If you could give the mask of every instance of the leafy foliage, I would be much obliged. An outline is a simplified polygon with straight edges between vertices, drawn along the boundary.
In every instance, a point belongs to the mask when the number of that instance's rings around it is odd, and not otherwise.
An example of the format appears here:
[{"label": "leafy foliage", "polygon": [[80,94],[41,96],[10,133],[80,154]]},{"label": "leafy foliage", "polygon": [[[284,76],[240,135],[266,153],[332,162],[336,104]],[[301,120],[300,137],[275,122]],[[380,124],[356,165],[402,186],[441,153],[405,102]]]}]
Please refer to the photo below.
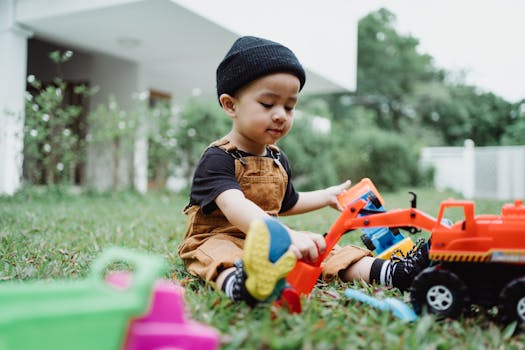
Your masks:
[{"label": "leafy foliage", "polygon": [[511,122],[505,126],[504,133],[502,137],[502,145],[523,145],[523,135],[525,135],[525,100],[522,100],[514,105],[510,114]]},{"label": "leafy foliage", "polygon": [[179,150],[176,135],[176,115],[173,114],[172,109],[167,101],[163,101],[148,109],[148,119],[151,120],[150,125],[150,129],[148,133],[148,178],[151,183],[160,188],[164,187],[167,178],[174,173],[173,166],[173,162],[176,158]]},{"label": "leafy foliage", "polygon": [[[82,108],[75,105],[67,105],[64,100],[64,96],[68,87],[66,83],[59,77],[55,78],[52,84],[45,85],[35,77],[31,75],[27,79],[32,92],[26,92],[25,111],[24,140],[24,167],[25,177],[34,182],[52,185],[56,183],[73,183],[75,166],[84,159],[84,142],[73,130],[74,124],[82,112]],[[59,66],[71,58],[73,54],[70,50],[65,52],[54,51],[48,56]],[[86,98],[97,91],[82,85],[74,88],[73,94],[78,95],[82,98]]]},{"label": "leafy foliage", "polygon": [[131,113],[128,113],[119,106],[114,96],[110,94],[107,104],[101,104],[93,111],[88,115],[89,127],[89,133],[86,140],[91,144],[96,145],[102,152],[107,153],[109,148],[112,159],[111,166],[108,173],[112,175],[112,185],[113,189],[120,189],[120,180],[119,176],[121,165],[121,158],[131,151],[137,134],[139,113],[142,109],[138,108]]},{"label": "leafy foliage", "polygon": [[486,146],[499,144],[507,126],[511,123],[511,111],[512,105],[496,95],[477,91],[474,87],[463,85],[450,85],[448,89],[448,97],[428,109],[420,105],[422,124],[438,130],[443,136],[446,145],[462,145],[465,139],[471,138],[478,145]]},{"label": "leafy foliage", "polygon": [[333,156],[338,167],[338,173],[343,174],[348,174],[349,178],[356,180],[366,177],[371,178],[377,185],[386,190],[395,190],[405,186],[421,184],[428,181],[421,172],[418,166],[419,155],[411,140],[404,138],[392,133],[376,128],[371,129],[366,129],[351,132],[348,136],[349,142],[345,143],[352,149],[359,150],[356,152],[348,152],[338,153]]},{"label": "leafy foliage", "polygon": [[[313,190],[336,184],[340,180],[331,158],[332,151],[334,144],[332,137],[334,131],[331,125],[330,112],[323,100],[310,100],[299,109],[295,113],[293,126],[288,135],[279,141],[279,145],[286,153],[290,161],[295,186],[303,190]],[[327,130],[322,128],[328,126]]]},{"label": "leafy foliage", "polygon": [[413,105],[407,102],[407,97],[412,95],[418,87],[423,84],[442,79],[443,73],[434,68],[431,57],[417,52],[418,40],[411,36],[399,35],[395,29],[395,15],[384,8],[368,15],[359,22],[358,33],[358,59],[357,82],[357,95],[361,103],[376,111],[376,121],[379,126],[397,131],[401,131],[400,123],[402,118],[413,118]]},{"label": "leafy foliage", "polygon": [[189,101],[184,107],[178,116],[176,123],[176,131],[175,135],[179,149],[178,157],[175,160],[175,165],[184,168],[184,176],[187,180],[191,179],[192,173],[202,153],[211,142],[220,138],[226,135],[230,128],[231,122],[229,118],[223,113],[216,100],[197,99],[196,98]]},{"label": "leafy foliage", "polygon": [[505,133],[507,142],[513,137],[510,124],[519,123],[515,111],[516,107],[493,93],[481,91],[477,88],[464,83],[465,76],[435,68],[431,56],[417,52],[418,40],[410,36],[399,35],[395,28],[396,16],[384,8],[365,16],[359,23],[358,36],[358,87],[353,103],[374,111],[374,120],[379,127],[404,134],[424,132],[435,145],[460,145],[468,138],[473,140],[477,146],[496,145],[500,144]]}]

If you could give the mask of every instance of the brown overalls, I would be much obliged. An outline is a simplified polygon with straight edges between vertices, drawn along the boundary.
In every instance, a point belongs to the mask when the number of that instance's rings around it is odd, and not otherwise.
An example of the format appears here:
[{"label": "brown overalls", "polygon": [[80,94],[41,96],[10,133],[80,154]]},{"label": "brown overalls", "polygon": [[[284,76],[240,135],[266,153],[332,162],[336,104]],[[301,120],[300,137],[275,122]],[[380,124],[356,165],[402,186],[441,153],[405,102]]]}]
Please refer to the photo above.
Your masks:
[{"label": "brown overalls", "polygon": [[[200,206],[195,205],[184,208],[184,212],[187,216],[188,222],[186,233],[178,251],[188,272],[209,282],[214,282],[218,274],[225,269],[233,266],[234,261],[242,257],[245,234],[229,222],[218,208],[209,215],[203,215]],[[271,216],[277,217],[281,207],[288,181],[287,173],[279,162],[279,149],[275,146],[268,146],[274,158],[254,156],[241,157],[236,151],[236,147],[226,139],[222,139],[213,143],[209,147],[217,146],[235,158],[235,175],[246,198],[250,200],[260,207]],[[323,263],[323,279],[330,280],[337,276],[339,272],[365,256],[371,255],[368,250],[352,245],[342,247],[336,246]]]}]

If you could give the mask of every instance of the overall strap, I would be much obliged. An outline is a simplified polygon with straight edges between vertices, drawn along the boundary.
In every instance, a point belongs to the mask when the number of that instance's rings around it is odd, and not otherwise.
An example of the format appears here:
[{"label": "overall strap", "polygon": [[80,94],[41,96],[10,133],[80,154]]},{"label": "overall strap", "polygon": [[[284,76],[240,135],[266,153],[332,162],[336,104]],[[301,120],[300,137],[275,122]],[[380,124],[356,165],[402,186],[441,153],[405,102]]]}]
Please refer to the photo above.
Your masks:
[{"label": "overall strap", "polygon": [[229,153],[230,152],[236,150],[238,148],[225,137],[224,137],[211,143],[211,144],[206,148],[217,147]]},{"label": "overall strap", "polygon": [[[235,159],[240,161],[242,165],[246,165],[247,161],[234,144],[229,141],[226,137],[224,137],[211,143],[207,148],[216,147],[221,149],[230,155]],[[280,155],[281,157],[280,149],[275,145],[267,145],[266,147],[267,151],[276,164],[280,166]]]},{"label": "overall strap", "polygon": [[279,163],[281,154],[280,152],[280,149],[275,145],[267,145],[267,150],[271,157],[272,158]]},{"label": "overall strap", "polygon": [[231,156],[235,159],[240,161],[242,165],[246,165],[247,161],[239,151],[238,148],[225,137],[211,143],[207,148],[216,147],[222,150]]}]

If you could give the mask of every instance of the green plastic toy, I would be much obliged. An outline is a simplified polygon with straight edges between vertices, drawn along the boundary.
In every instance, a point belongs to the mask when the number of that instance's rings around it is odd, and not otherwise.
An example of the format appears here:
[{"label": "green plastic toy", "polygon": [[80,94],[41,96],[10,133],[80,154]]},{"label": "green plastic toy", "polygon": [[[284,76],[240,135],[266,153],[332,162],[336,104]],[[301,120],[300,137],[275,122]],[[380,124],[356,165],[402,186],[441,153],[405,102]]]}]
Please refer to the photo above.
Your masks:
[{"label": "green plastic toy", "polygon": [[[153,284],[164,272],[165,266],[162,258],[121,248],[111,248],[106,251],[93,263],[90,276],[83,280],[63,280],[47,282],[9,282],[0,284],[0,350],[27,350],[31,349],[48,350],[72,349],[79,350],[113,350],[122,348],[130,319],[143,315],[149,308]],[[131,287],[125,289],[114,287],[104,281],[108,266],[118,262],[123,262],[133,267]]]}]

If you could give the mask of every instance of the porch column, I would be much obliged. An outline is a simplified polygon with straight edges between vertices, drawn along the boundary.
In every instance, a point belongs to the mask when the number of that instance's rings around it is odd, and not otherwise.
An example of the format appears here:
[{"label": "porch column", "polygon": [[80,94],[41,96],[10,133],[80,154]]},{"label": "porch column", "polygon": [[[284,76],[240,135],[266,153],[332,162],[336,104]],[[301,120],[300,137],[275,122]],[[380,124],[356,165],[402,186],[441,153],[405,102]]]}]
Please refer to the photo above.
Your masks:
[{"label": "porch column", "polygon": [[33,34],[16,24],[14,12],[15,0],[2,0],[0,4],[0,119],[0,195],[12,195],[20,188],[22,178],[24,111],[24,98],[26,86],[27,46],[27,39]]}]

